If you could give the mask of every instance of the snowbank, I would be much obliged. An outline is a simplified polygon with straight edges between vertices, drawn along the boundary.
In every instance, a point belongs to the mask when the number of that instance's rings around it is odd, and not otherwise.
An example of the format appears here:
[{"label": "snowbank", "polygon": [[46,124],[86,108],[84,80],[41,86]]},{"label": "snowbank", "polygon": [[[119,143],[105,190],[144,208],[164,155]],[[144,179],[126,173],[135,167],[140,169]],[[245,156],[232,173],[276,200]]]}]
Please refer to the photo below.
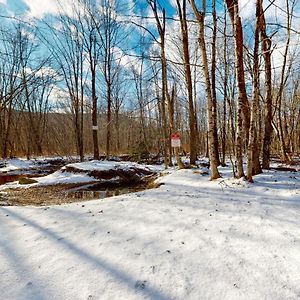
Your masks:
[{"label": "snowbank", "polygon": [[71,168],[79,170],[88,171],[109,171],[114,169],[118,169],[129,170],[134,168],[143,169],[149,172],[149,168],[143,165],[137,163],[131,162],[126,162],[106,161],[101,161],[93,160],[91,161],[83,162],[79,163],[69,164],[65,167],[66,169]]},{"label": "snowbank", "polygon": [[19,159],[9,159],[7,160],[1,160],[0,163],[0,172],[7,172],[19,170],[26,170],[34,168],[38,167],[37,166],[37,161],[33,160]]}]

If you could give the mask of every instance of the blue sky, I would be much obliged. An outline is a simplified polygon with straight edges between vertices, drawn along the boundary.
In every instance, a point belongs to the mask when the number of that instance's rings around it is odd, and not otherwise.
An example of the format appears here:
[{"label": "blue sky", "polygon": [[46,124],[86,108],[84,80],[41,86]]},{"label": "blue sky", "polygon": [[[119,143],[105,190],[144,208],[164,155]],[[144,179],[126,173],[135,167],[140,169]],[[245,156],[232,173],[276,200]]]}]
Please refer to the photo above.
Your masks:
[{"label": "blue sky", "polygon": [[[30,8],[26,3],[34,2],[36,1],[24,0],[26,1],[20,0],[0,0],[0,4],[2,7],[2,10],[5,5],[7,9],[12,12],[19,15],[19,14],[26,13]],[[175,9],[172,6],[168,0],[160,0],[159,2],[161,6],[165,8],[167,12],[168,15],[172,15],[175,13]],[[147,8],[147,6],[146,1],[136,0],[134,0],[136,7],[138,10],[142,9],[142,11]],[[53,2],[54,4],[55,0],[41,0],[39,4],[44,5],[46,2],[49,3]],[[61,3],[64,1],[60,1]]]},{"label": "blue sky", "polygon": [[[26,20],[27,19],[22,17],[22,14],[27,17],[33,17],[37,19],[41,19],[52,14],[57,14],[58,10],[56,6],[57,0],[0,0],[0,15],[8,14],[10,15],[14,15],[22,20]],[[247,42],[251,43],[252,32],[252,28],[254,24],[253,19],[255,12],[255,0],[239,0],[240,6],[240,13],[243,19],[244,31]],[[286,16],[284,12],[280,7],[285,7],[285,0],[275,0],[275,5],[269,7],[266,15],[268,20],[274,23],[278,22],[285,23]],[[146,0],[118,0],[122,3],[134,6],[134,14],[145,16],[150,16],[150,9]],[[278,45],[273,54],[274,60],[280,63],[282,54],[281,55],[282,44],[285,40],[285,32],[282,28],[274,37],[274,45]],[[161,7],[165,8],[168,17],[174,17],[178,18],[176,12],[176,8],[171,5],[171,1],[174,5],[175,1],[174,0],[158,0]],[[139,34],[137,28],[132,28],[130,39],[127,40],[126,48],[132,44],[137,45],[139,42]],[[300,21],[299,3],[295,13],[298,17],[294,21],[293,27],[299,31]],[[216,0],[217,5],[217,9],[222,16],[223,14],[223,0]],[[152,24],[148,25],[152,32],[157,36],[155,25],[153,22]],[[208,14],[211,10],[211,0],[207,0],[207,8]],[[277,28],[274,25],[267,28],[271,33],[275,32]],[[141,50],[135,46],[131,46],[134,48],[135,54],[140,53]],[[63,5],[73,0],[60,0],[59,2]],[[170,20],[170,32],[175,28]],[[202,0],[196,0],[196,3],[200,6]],[[268,5],[270,0],[265,0],[263,4]],[[296,44],[296,37],[293,37],[293,43]],[[43,23],[37,21],[35,25],[39,25]],[[147,38],[152,39],[148,33]],[[146,47],[150,47],[152,46],[148,43]],[[93,0],[97,2],[102,0]],[[3,25],[3,19],[1,21]]]},{"label": "blue sky", "polygon": [[[6,5],[6,6],[9,11],[18,15],[28,12],[29,9],[30,11],[30,3],[34,3],[39,1],[35,0],[0,0],[0,6],[3,1]],[[165,8],[166,12],[168,16],[172,16],[176,13],[176,9],[172,6],[169,0],[159,0],[159,6]],[[136,9],[137,11],[141,11],[146,13],[147,7],[148,6],[146,2],[146,0],[130,0],[135,3]],[[55,3],[56,0],[40,0],[41,10],[47,3],[46,7],[50,3]],[[222,6],[223,1],[217,1],[217,7],[221,8]],[[210,1],[208,0],[207,3],[208,8],[210,5]],[[62,3],[65,1],[63,0],[59,1]],[[29,5],[25,4],[29,2]],[[2,8],[4,5],[2,3]]]},{"label": "blue sky", "polygon": [[9,11],[17,15],[21,15],[22,14],[28,10],[28,6],[21,0],[6,0],[6,5],[2,4],[2,11],[6,12]]}]

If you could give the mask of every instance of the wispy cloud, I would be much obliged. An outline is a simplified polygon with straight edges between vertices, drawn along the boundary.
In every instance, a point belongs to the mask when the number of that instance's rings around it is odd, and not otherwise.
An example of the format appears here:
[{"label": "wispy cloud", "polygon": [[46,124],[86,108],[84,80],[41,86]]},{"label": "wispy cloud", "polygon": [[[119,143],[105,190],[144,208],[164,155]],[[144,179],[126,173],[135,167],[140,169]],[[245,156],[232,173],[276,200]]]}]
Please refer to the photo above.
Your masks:
[{"label": "wispy cloud", "polygon": [[45,15],[49,14],[56,15],[62,12],[66,14],[71,14],[73,10],[74,5],[74,1],[72,0],[66,0],[62,1],[54,0],[49,0],[41,2],[40,0],[23,0],[23,1],[28,7],[28,16],[33,18],[40,19],[44,17]]}]

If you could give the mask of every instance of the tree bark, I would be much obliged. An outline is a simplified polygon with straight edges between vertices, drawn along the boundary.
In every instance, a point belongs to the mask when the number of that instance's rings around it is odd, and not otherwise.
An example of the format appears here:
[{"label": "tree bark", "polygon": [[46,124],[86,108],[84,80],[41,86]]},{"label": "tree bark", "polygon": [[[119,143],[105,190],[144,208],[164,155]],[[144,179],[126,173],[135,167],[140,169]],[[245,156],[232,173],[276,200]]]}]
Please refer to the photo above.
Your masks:
[{"label": "tree bark", "polygon": [[227,54],[227,27],[227,17],[225,13],[224,26],[224,32],[223,30],[224,36],[224,50],[223,54],[224,64],[224,91],[223,108],[223,112],[222,141],[222,160],[221,162],[222,166],[225,166],[226,152],[226,112],[228,97],[227,88],[228,90],[228,73]]},{"label": "tree bark", "polygon": [[221,177],[218,171],[219,159],[218,160],[217,138],[215,134],[217,130],[216,125],[216,110],[213,99],[212,94],[210,77],[208,63],[206,48],[205,37],[205,26],[204,22],[205,16],[205,9],[206,5],[205,0],[203,0],[203,11],[201,12],[198,10],[194,1],[195,0],[190,0],[191,5],[198,22],[199,28],[199,45],[201,50],[203,67],[204,74],[205,80],[205,86],[207,101],[208,128],[209,149],[209,153],[211,174],[211,180],[217,179]]},{"label": "tree bark", "polygon": [[239,101],[241,105],[241,111],[243,115],[244,129],[246,139],[246,143],[248,140],[250,124],[250,108],[247,96],[246,89],[245,79],[244,62],[243,39],[243,29],[241,19],[239,15],[239,7],[238,0],[226,0],[226,2],[229,13],[230,18],[233,25],[235,42],[236,66],[237,83],[238,87],[239,95]]},{"label": "tree bark", "polygon": [[238,96],[237,121],[236,142],[236,151],[237,173],[238,178],[244,177],[243,162],[243,150],[244,142],[243,133],[244,133],[246,144],[249,138],[250,118],[250,110],[246,90],[244,68],[243,45],[243,31],[242,26],[241,19],[239,15],[239,9],[238,0],[226,0],[227,6],[233,27],[235,42],[236,68],[237,83],[239,95]]},{"label": "tree bark", "polygon": [[261,12],[260,10],[261,6],[260,1],[262,0],[256,0],[256,20],[254,38],[253,66],[253,88],[252,92],[253,96],[252,103],[251,118],[249,135],[248,154],[247,175],[247,179],[249,182],[253,182],[254,168],[254,160],[257,153],[257,136],[256,127],[258,110],[259,100],[259,39],[260,17]]},{"label": "tree bark", "polygon": [[91,65],[92,86],[92,123],[93,129],[92,127],[93,139],[93,149],[94,159],[97,160],[99,159],[98,137],[98,122],[97,117],[98,119],[97,109],[97,105],[96,86],[96,73],[93,64],[92,60],[90,63]]},{"label": "tree bark", "polygon": [[270,165],[270,149],[272,138],[273,127],[272,126],[273,117],[272,106],[272,72],[271,53],[271,49],[272,43],[271,38],[267,35],[266,28],[266,23],[263,8],[262,6],[263,0],[259,2],[261,5],[261,16],[260,29],[262,48],[265,65],[265,100],[264,123],[264,129],[262,163],[262,168],[269,169]]},{"label": "tree bark", "polygon": [[213,123],[215,150],[215,159],[219,165],[221,164],[220,160],[219,151],[219,145],[217,129],[217,106],[216,85],[216,53],[217,31],[217,20],[216,5],[216,1],[212,0],[212,6],[213,28],[212,46],[211,50],[212,52],[211,73],[211,82],[212,104],[212,117],[214,124]]},{"label": "tree bark", "polygon": [[182,5],[180,4],[180,0],[176,0],[177,4],[180,21],[181,26],[182,40],[183,51],[184,61],[184,67],[185,79],[187,88],[188,96],[189,117],[190,139],[190,164],[195,164],[197,157],[197,137],[196,118],[193,100],[193,87],[191,74],[190,63],[189,43],[187,22],[186,13],[186,0],[182,0]]},{"label": "tree bark", "polygon": [[[173,88],[172,95],[171,99],[168,87],[167,64],[165,49],[165,37],[166,29],[165,31],[166,24],[166,20],[165,11],[163,8],[163,17],[161,21],[158,15],[157,6],[157,2],[158,1],[154,0],[149,2],[155,17],[158,31],[160,38],[160,53],[162,72],[162,100],[164,103],[167,102],[168,113],[169,119],[169,137],[167,131],[167,122],[163,123],[165,139],[165,142],[169,148],[169,155],[170,153],[169,159],[165,153],[165,160],[169,162],[169,166],[172,166],[172,150],[170,137],[172,133],[174,133],[175,128],[174,119],[174,104],[175,94],[173,93],[174,89]],[[180,168],[184,168],[177,148],[174,149],[178,167]],[[165,150],[166,152],[166,145]],[[164,107],[161,108],[164,109]]]}]

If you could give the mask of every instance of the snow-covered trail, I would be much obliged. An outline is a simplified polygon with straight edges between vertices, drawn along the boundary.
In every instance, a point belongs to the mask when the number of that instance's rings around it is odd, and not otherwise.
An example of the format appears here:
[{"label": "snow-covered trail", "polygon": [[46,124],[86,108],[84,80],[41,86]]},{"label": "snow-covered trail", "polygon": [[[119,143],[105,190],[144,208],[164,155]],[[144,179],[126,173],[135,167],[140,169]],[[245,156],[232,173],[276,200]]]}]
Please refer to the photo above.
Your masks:
[{"label": "snow-covered trail", "polygon": [[40,299],[44,300],[69,299],[151,299],[156,300],[189,299],[300,299],[300,177],[298,173],[270,172],[257,176],[255,185],[249,185],[242,181],[222,179],[217,182],[212,182],[191,170],[182,170],[160,179],[166,184],[157,189],[95,201],[48,207],[0,207],[0,299]]}]

